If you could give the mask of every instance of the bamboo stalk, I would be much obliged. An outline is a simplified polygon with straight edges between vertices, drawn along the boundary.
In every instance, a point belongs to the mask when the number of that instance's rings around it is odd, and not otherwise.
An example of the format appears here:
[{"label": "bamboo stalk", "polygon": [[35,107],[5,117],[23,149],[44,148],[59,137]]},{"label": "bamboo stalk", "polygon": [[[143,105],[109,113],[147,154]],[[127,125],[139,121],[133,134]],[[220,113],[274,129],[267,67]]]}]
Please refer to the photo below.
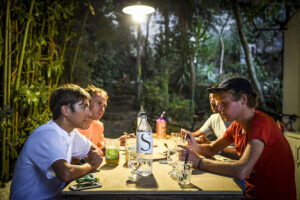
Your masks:
[{"label": "bamboo stalk", "polygon": [[[0,44],[1,45],[0,48],[1,46],[0,51],[0,69],[1,71],[1,67],[3,63],[3,59],[5,59],[1,56],[4,54],[4,46],[1,42]],[[0,30],[0,43],[2,40],[3,39],[2,36],[3,38],[2,28]],[[5,38],[5,35],[4,36]],[[3,41],[4,43],[4,40]]]},{"label": "bamboo stalk", "polygon": [[82,25],[78,41],[74,56],[73,61],[70,67],[70,76],[69,78],[71,79],[69,79],[72,84],[73,81],[73,73],[75,66],[76,61],[80,45],[81,37],[81,36],[83,33],[85,25],[87,20],[88,14],[89,12],[87,11],[84,18],[83,25]]},{"label": "bamboo stalk", "polygon": [[9,23],[10,5],[10,0],[8,0],[7,3],[6,17],[5,28],[5,51],[4,62],[3,79],[3,105],[6,106],[7,104],[7,73],[8,65],[9,49],[8,50],[9,43],[8,45],[9,37]]},{"label": "bamboo stalk", "polygon": [[[11,58],[12,54],[11,43],[12,38],[11,19],[11,15],[9,12],[8,21],[8,53],[9,51],[8,59],[8,63],[7,78],[8,76],[7,85],[7,104],[10,109],[11,107],[11,69]],[[7,144],[11,143],[11,138],[12,140],[11,133],[11,119],[7,119],[7,125],[8,123],[7,132]],[[9,172],[10,161],[9,163],[10,152],[8,149],[6,152],[7,160],[8,158],[6,168],[8,172]],[[5,178],[9,179],[9,174],[7,173]]]},{"label": "bamboo stalk", "polygon": [[[9,36],[9,25],[10,5],[10,0],[8,0],[7,3],[6,17],[5,26],[6,26],[5,31],[5,53],[4,60],[3,87],[3,104],[5,108],[7,105],[7,74],[9,51],[9,42],[8,44]],[[6,141],[7,135],[7,128],[5,125],[3,129],[2,140],[2,146],[1,173],[1,180],[5,181],[6,175],[7,177],[8,171],[7,162],[9,161],[7,158],[7,139]],[[7,119],[5,116],[3,119],[3,120],[6,124]]]},{"label": "bamboo stalk", "polygon": [[11,63],[11,54],[12,56],[11,51],[12,53],[11,46],[11,34],[12,36],[11,21],[10,14],[9,12],[8,23],[8,50],[9,54],[8,59],[8,69],[7,73],[8,77],[7,84],[8,82],[7,89],[7,103],[10,107],[11,101],[10,103],[11,99],[11,70],[12,72]]},{"label": "bamboo stalk", "polygon": [[70,20],[67,26],[67,31],[66,29],[64,44],[61,56],[61,60],[63,63],[64,59],[64,56],[66,49],[67,42],[69,41],[69,35],[68,37],[71,23],[71,20]]},{"label": "bamboo stalk", "polygon": [[[67,27],[66,33],[65,34],[65,38],[63,48],[61,55],[61,63],[62,65],[64,61],[64,57],[68,41],[70,40],[71,36],[69,36],[70,28],[72,21],[73,20],[69,20]],[[54,88],[57,87],[59,80],[60,77],[62,73],[58,73],[56,76],[56,80],[55,83]]]},{"label": "bamboo stalk", "polygon": [[27,39],[29,27],[30,24],[32,19],[31,19],[33,7],[35,0],[32,0],[31,3],[29,14],[29,18],[26,24],[25,33],[22,47],[20,59],[17,72],[17,76],[15,88],[15,91],[18,92],[21,78],[21,74],[22,70],[23,62],[25,51],[25,50]]},{"label": "bamboo stalk", "polygon": [[[30,85],[30,75],[29,71],[30,73],[30,68],[31,64],[30,64],[32,61],[32,59],[31,59],[29,64],[25,64],[27,65],[26,68],[27,66],[26,75],[26,85]],[[30,26],[29,37],[28,35],[29,43],[29,47],[32,47],[32,39],[33,41],[32,36],[32,28],[33,30],[32,26]]]}]

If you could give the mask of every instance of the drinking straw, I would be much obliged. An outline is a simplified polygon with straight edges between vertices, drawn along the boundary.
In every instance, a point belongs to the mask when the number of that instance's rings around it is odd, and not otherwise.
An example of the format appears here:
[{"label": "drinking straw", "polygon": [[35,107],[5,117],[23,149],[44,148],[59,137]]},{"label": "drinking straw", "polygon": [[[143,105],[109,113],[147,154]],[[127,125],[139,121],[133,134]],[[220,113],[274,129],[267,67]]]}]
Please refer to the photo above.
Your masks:
[{"label": "drinking straw", "polygon": [[185,143],[186,142],[187,134],[184,135],[183,143]]},{"label": "drinking straw", "polygon": [[184,171],[185,173],[187,163],[188,161],[189,156],[189,152],[187,152],[185,158],[184,167]]}]

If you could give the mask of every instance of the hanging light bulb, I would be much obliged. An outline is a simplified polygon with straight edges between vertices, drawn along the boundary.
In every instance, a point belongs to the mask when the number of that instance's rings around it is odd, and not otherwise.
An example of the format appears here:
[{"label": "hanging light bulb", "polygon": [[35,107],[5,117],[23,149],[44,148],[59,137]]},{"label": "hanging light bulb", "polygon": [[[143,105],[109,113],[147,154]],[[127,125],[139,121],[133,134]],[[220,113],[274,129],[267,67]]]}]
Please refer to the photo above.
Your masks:
[{"label": "hanging light bulb", "polygon": [[132,15],[133,19],[137,22],[140,23],[144,21],[146,15],[149,14],[153,13],[156,10],[152,7],[147,5],[141,5],[139,1],[136,5],[132,5],[124,7],[122,10],[124,13]]}]

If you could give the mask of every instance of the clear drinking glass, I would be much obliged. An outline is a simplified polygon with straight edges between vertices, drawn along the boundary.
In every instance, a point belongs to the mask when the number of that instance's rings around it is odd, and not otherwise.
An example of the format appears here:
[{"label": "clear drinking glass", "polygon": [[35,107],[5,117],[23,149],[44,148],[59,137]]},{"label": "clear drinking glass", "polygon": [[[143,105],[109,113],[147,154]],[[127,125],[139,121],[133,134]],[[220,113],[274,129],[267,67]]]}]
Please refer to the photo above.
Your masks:
[{"label": "clear drinking glass", "polygon": [[127,164],[128,161],[128,152],[136,152],[136,138],[129,138],[126,140],[125,149],[125,160]]},{"label": "clear drinking glass", "polygon": [[172,132],[171,135],[171,139],[176,141],[178,144],[181,139],[180,138],[180,133],[178,132]]},{"label": "clear drinking glass", "polygon": [[139,161],[138,160],[138,153],[137,153],[134,151],[129,151],[127,152],[128,160],[127,164],[130,169],[132,169],[131,174],[128,178],[129,180],[133,181],[137,181],[139,179],[139,175],[138,175],[137,171],[140,165]]},{"label": "clear drinking glass", "polygon": [[175,179],[177,178],[176,163],[177,163],[179,159],[178,160],[179,156],[178,158],[179,154],[178,156],[179,149],[175,148],[177,149],[175,149],[172,151],[168,151],[168,155],[167,156],[168,160],[167,160],[169,165],[171,165],[172,169],[168,174],[173,178]]},{"label": "clear drinking glass", "polygon": [[178,152],[179,150],[177,146],[179,144],[180,140],[180,133],[171,133],[171,137],[169,141],[168,142],[169,145],[167,146],[169,147],[167,151],[167,163],[172,166],[172,170],[168,173],[173,179],[177,178],[176,167],[176,163],[178,160]]},{"label": "clear drinking glass", "polygon": [[192,163],[193,162],[189,161],[186,163],[185,163],[182,161],[178,161],[176,166],[177,170],[177,176],[178,184],[184,187],[184,186],[188,186],[190,184],[192,169]]},{"label": "clear drinking glass", "polygon": [[168,142],[167,155],[167,160],[169,159],[173,160],[169,157],[175,154],[177,149],[177,145],[179,144],[180,140],[180,133],[173,133],[175,132],[171,133],[171,137]]}]

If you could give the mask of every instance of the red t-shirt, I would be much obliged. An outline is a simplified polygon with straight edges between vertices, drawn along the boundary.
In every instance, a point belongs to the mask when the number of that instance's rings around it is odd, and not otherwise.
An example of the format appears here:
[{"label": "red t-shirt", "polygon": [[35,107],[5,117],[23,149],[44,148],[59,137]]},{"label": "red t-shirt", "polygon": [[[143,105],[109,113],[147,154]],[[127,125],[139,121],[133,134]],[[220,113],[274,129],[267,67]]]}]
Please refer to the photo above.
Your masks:
[{"label": "red t-shirt", "polygon": [[246,190],[245,194],[247,197],[259,199],[282,200],[296,200],[295,171],[294,159],[289,144],[273,119],[264,113],[257,110],[252,122],[247,130],[243,130],[241,126],[235,121],[233,123],[227,130],[223,136],[224,139],[234,142],[238,154],[242,155],[248,143],[252,139],[258,139],[264,142],[264,148],[250,175],[245,179],[246,185]]}]

